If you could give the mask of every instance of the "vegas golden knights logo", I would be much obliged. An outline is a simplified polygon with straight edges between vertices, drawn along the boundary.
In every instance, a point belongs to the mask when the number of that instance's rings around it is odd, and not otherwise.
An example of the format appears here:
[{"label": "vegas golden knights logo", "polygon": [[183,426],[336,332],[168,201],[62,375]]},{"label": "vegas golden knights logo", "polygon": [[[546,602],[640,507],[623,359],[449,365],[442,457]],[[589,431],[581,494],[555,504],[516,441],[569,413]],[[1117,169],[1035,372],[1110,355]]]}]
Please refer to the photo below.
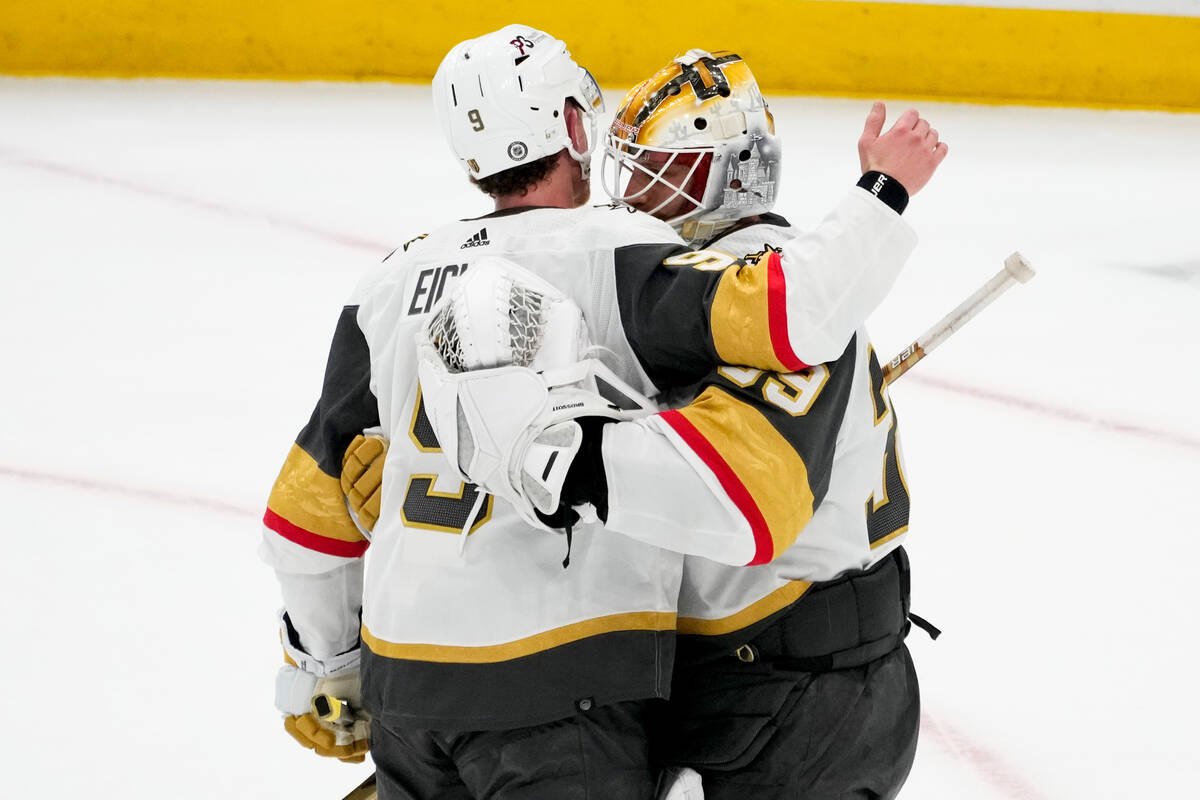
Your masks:
[{"label": "vegas golden knights logo", "polygon": [[[634,121],[634,126],[641,126],[668,97],[679,93],[685,84],[690,84],[697,98],[702,101],[718,96],[727,97],[731,94],[730,85],[722,70],[723,65],[742,60],[735,53],[718,58],[702,57],[692,64],[680,64],[681,73],[655,91],[639,111]],[[711,80],[711,85],[707,85],[697,65],[703,66]]]}]

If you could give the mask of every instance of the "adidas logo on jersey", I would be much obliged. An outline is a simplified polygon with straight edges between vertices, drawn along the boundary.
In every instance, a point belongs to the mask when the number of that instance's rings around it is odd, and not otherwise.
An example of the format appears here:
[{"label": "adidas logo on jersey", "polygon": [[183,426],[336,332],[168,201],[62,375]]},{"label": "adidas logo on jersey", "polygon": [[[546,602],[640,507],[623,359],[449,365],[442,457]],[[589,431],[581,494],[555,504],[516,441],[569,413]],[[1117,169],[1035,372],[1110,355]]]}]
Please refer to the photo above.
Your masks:
[{"label": "adidas logo on jersey", "polygon": [[489,245],[490,243],[488,237],[486,228],[483,228],[467,240],[464,244],[460,246],[460,249]]}]

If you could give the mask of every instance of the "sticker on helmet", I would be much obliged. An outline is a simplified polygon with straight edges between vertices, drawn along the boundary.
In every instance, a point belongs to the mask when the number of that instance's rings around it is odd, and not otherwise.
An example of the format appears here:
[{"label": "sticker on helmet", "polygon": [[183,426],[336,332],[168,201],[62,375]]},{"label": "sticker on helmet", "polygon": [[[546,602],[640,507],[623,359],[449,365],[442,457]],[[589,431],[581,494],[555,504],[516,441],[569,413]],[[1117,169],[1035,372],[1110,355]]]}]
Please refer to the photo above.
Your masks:
[{"label": "sticker on helmet", "polygon": [[[641,127],[655,110],[669,97],[679,94],[684,85],[690,84],[696,99],[702,102],[716,97],[727,98],[732,92],[729,82],[722,69],[725,64],[741,61],[740,56],[732,53],[719,58],[701,57],[691,63],[675,62],[680,64],[680,74],[661,86],[646,100],[634,119],[634,124]],[[711,85],[707,85],[696,64],[704,67],[711,80]]]},{"label": "sticker on helmet", "polygon": [[522,141],[513,141],[508,147],[508,156],[514,161],[521,161],[525,159],[528,154],[528,148]]},{"label": "sticker on helmet", "polygon": [[618,117],[613,120],[610,130],[613,134],[631,141],[636,141],[637,136],[641,128],[641,125],[636,126],[630,125],[622,120]]},{"label": "sticker on helmet", "polygon": [[535,46],[534,42],[521,35],[519,35],[508,43],[518,49],[522,56],[526,56],[526,48],[531,49]]}]

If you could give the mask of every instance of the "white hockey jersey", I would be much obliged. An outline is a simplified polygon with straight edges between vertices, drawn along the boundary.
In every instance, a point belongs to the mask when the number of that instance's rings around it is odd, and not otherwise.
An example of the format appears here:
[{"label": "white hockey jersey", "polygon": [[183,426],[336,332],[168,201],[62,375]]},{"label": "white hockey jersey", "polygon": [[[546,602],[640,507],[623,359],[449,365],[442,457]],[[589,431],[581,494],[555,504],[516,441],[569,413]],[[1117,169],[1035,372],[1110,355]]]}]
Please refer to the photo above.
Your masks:
[{"label": "white hockey jersey", "polygon": [[[606,426],[604,450],[609,491],[609,528],[687,553],[678,609],[678,632],[714,636],[743,631],[794,604],[814,582],[826,581],[851,570],[865,569],[899,546],[907,531],[909,503],[895,413],[883,382],[883,374],[864,327],[860,329],[837,359],[786,376],[748,368],[720,367],[700,385],[695,401],[635,423]],[[695,508],[681,526],[663,514],[665,504],[640,488],[678,453],[695,465],[695,478],[726,489],[725,493],[689,488],[691,498],[725,497],[732,501],[729,514]],[[733,253],[777,251],[801,234],[780,218],[770,214],[764,222],[736,230],[707,245],[710,249]],[[712,547],[704,558],[687,528],[694,525],[713,542],[723,532],[760,527],[769,554],[737,569],[716,562],[747,564],[742,551]],[[676,453],[664,452],[668,441]]]},{"label": "white hockey jersey", "polygon": [[[364,646],[364,702],[373,713],[392,724],[459,729],[521,726],[568,716],[578,705],[666,696],[669,684],[683,556],[594,526],[577,527],[567,568],[565,539],[527,528],[507,505],[445,476],[445,463],[421,406],[412,338],[448,285],[482,253],[509,257],[557,286],[583,309],[592,340],[614,354],[608,365],[626,382],[648,394],[701,381],[720,363],[753,364],[765,370],[791,370],[841,354],[854,329],[886,294],[916,238],[896,214],[863,190],[853,189],[818,231],[750,265],[715,252],[688,252],[669,228],[645,215],[614,207],[514,209],[451,224],[411,242],[365,278],[338,323],[320,402],[285,462],[267,505],[263,553],[280,576],[289,613],[305,647],[317,657],[345,650],[361,635]],[[338,477],[345,448],[358,432],[377,425],[392,442],[383,471],[383,507],[369,547],[345,511]],[[669,447],[675,458],[660,465],[663,479],[698,489],[704,495],[670,498],[678,507],[740,513],[725,484],[697,476],[695,459]],[[762,531],[744,525],[724,534],[720,547],[760,552]],[[645,435],[668,437],[667,429],[645,429]]]}]

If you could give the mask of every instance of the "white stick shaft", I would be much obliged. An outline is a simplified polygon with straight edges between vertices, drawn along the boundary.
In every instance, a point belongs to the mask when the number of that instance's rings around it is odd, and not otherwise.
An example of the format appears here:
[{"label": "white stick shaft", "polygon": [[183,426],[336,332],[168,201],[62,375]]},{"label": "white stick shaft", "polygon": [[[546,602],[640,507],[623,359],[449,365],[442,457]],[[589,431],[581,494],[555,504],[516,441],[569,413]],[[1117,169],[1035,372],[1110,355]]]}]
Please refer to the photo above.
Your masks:
[{"label": "white stick shaft", "polygon": [[968,298],[918,338],[917,343],[928,353],[975,316],[1009,288],[1019,282],[1006,267],[1000,271]]},{"label": "white stick shaft", "polygon": [[911,345],[889,363],[885,369],[885,382],[890,383],[956,331],[1014,284],[1027,282],[1036,274],[1028,262],[1020,253],[1015,252],[1005,260],[1005,266],[984,285],[924,333]]}]

